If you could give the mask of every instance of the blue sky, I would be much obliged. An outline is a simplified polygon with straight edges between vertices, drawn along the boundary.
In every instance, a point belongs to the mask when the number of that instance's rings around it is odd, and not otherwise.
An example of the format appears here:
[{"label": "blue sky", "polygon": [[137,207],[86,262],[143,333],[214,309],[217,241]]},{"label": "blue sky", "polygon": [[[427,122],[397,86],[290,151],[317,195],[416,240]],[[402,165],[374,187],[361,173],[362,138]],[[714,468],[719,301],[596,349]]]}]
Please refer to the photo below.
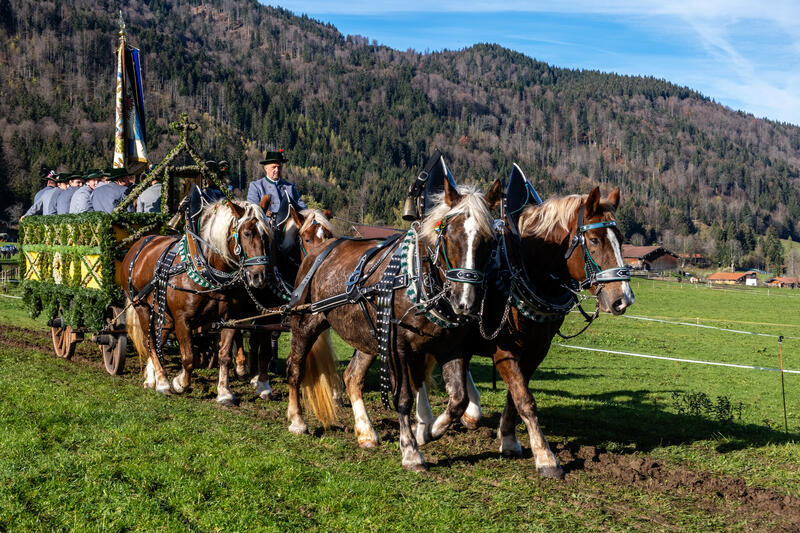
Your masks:
[{"label": "blue sky", "polygon": [[357,34],[399,50],[456,50],[481,42],[497,43],[558,67],[589,69],[633,75],[649,75],[692,88],[728,107],[770,119],[800,125],[800,0],[768,2],[746,1],[623,0],[615,2],[596,0],[478,2],[472,0],[427,2],[418,0],[399,2],[353,0],[346,2],[307,0],[287,0],[281,3],[267,2],[336,26],[344,35]]}]

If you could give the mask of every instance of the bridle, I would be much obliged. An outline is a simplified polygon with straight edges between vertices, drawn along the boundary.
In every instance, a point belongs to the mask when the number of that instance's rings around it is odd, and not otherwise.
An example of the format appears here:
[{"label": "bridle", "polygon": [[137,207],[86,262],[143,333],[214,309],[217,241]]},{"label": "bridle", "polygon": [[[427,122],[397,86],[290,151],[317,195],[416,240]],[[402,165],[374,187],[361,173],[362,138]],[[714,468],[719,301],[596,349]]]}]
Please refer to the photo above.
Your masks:
[{"label": "bridle", "polygon": [[603,284],[613,282],[630,281],[631,277],[629,268],[624,266],[619,266],[608,269],[602,270],[597,263],[592,257],[586,245],[585,233],[590,230],[613,227],[616,228],[616,221],[603,221],[584,225],[584,214],[585,206],[581,205],[578,214],[577,228],[563,259],[568,260],[579,244],[583,252],[585,279],[578,284],[578,291],[598,285],[602,286]]},{"label": "bridle", "polygon": [[[493,260],[492,254],[483,269],[453,268],[450,263],[446,249],[446,243],[444,238],[447,227],[447,221],[449,217],[445,217],[444,219],[437,223],[434,229],[437,235],[436,241],[431,254],[433,258],[432,264],[444,272],[445,279],[454,283],[462,283],[478,285],[485,285],[486,273]],[[439,264],[439,260],[440,254],[444,261],[444,268]]]}]

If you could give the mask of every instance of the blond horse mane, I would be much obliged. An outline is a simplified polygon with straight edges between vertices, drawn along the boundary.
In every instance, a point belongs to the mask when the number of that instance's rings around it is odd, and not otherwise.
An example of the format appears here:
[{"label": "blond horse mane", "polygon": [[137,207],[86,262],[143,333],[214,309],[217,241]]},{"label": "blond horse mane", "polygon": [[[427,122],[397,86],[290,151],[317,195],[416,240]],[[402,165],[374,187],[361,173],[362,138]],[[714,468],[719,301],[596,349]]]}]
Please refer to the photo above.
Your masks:
[{"label": "blond horse mane", "polygon": [[483,193],[471,186],[459,186],[459,192],[463,197],[455,207],[448,206],[444,201],[444,194],[440,193],[432,197],[436,205],[425,217],[422,221],[420,232],[421,237],[429,242],[436,241],[436,228],[439,222],[456,215],[463,215],[468,218],[473,217],[477,220],[479,231],[482,235],[491,235],[493,231],[493,218],[486,204]]},{"label": "blond horse mane", "polygon": [[570,195],[568,196],[549,199],[540,205],[528,205],[522,212],[518,221],[518,226],[522,235],[530,235],[545,238],[559,230],[569,233],[569,221],[587,195]]},{"label": "blond horse mane", "polygon": [[[262,236],[266,236],[271,241],[273,237],[273,233],[263,211],[258,205],[243,201],[234,201],[236,205],[244,210],[244,215],[237,220],[232,209],[227,206],[228,200],[224,199],[204,207],[199,220],[200,238],[209,243],[213,250],[220,255],[229,266],[233,266],[237,263],[237,259],[229,250],[228,243],[232,236],[231,229],[235,221],[237,228],[252,218],[257,220],[257,227]],[[207,255],[210,250],[205,250]]]}]

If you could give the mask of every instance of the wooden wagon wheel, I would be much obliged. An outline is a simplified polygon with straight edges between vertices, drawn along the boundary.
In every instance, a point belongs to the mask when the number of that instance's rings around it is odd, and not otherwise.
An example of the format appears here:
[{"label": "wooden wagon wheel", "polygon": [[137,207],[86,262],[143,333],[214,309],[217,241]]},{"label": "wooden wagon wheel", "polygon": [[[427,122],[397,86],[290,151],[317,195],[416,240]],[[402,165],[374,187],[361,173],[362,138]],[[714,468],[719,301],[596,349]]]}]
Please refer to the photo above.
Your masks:
[{"label": "wooden wagon wheel", "polygon": [[53,343],[54,352],[57,357],[67,359],[71,359],[74,354],[77,343],[81,340],[81,336],[76,333],[71,326],[65,324],[59,308],[59,312],[51,322],[51,335]]},{"label": "wooden wagon wheel", "polygon": [[[127,353],[127,336],[125,332],[113,333],[125,329],[125,318],[124,314],[120,315],[122,309],[115,306],[110,306],[106,318],[106,324],[112,332],[97,338],[103,356],[105,368],[110,375],[118,375],[123,372]],[[119,315],[114,325],[112,320]]]}]

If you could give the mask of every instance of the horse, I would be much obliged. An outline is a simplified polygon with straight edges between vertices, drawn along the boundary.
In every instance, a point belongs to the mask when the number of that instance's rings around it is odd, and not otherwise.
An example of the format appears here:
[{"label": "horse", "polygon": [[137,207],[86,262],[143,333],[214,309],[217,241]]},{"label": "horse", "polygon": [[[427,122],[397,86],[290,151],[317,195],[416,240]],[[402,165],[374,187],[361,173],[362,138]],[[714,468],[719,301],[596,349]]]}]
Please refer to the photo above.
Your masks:
[{"label": "horse", "polygon": [[[330,211],[307,208],[298,212],[293,206],[289,205],[286,217],[275,226],[280,236],[278,240],[277,267],[281,280],[294,280],[303,258],[311,251],[316,250],[318,246],[335,236],[335,231],[329,219],[331,215]],[[255,387],[256,395],[265,400],[272,399],[272,390],[270,386],[268,373],[271,360],[277,356],[277,335],[254,331],[250,335],[251,384]],[[238,377],[243,378],[248,374],[247,365],[247,355],[244,351],[240,333],[236,334],[235,341],[239,346],[235,360],[235,372]],[[329,349],[319,344],[318,349]],[[262,319],[258,324],[267,323]],[[275,341],[270,343],[270,336]],[[256,291],[257,299],[260,292]]]},{"label": "horse", "polygon": [[[505,217],[499,242],[500,256],[506,268],[497,273],[497,281],[510,280],[503,290],[489,292],[483,316],[495,322],[494,333],[485,333],[485,323],[474,329],[468,343],[476,354],[492,357],[509,391],[498,434],[501,441],[500,452],[507,456],[521,456],[522,450],[515,434],[516,414],[520,413],[527,426],[537,470],[542,477],[561,478],[564,474],[539,427],[535,401],[527,386],[531,376],[548,352],[553,339],[575,301],[577,289],[588,289],[597,299],[598,309],[614,315],[622,314],[635,301],[628,280],[630,276],[621,258],[621,236],[615,226],[614,214],[619,202],[619,189],[614,189],[605,201],[601,201],[598,187],[586,195],[575,195],[548,200],[542,206],[527,206],[516,223]],[[428,401],[424,378],[416,389],[416,425],[414,429],[417,442],[423,444],[431,440],[435,420]],[[375,354],[356,352],[345,372],[345,381],[350,398],[360,400],[365,374],[375,358]],[[480,396],[468,371],[466,381],[469,404],[461,421],[469,428],[476,428],[481,415]],[[377,435],[364,411],[357,416],[355,432],[362,448],[377,444]],[[434,366],[430,356],[426,369],[426,379]],[[511,231],[510,224],[519,224],[519,235]],[[579,245],[583,253],[574,253]]]},{"label": "horse", "polygon": [[[265,288],[273,278],[276,255],[274,235],[262,206],[245,202],[223,200],[205,205],[199,213],[197,233],[188,224],[183,236],[151,236],[135,241],[123,260],[121,286],[128,299],[126,314],[128,334],[141,357],[148,359],[144,386],[164,394],[183,393],[190,385],[195,356],[191,335],[212,322],[240,317],[251,304],[251,290]],[[231,358],[231,345],[235,334],[234,330],[222,330],[219,346],[219,376],[216,402],[227,405],[236,404],[236,399],[228,385],[228,364]],[[169,383],[161,362],[161,348],[169,333],[174,331],[180,347],[182,371]]]},{"label": "horse", "polygon": [[318,335],[331,327],[346,342],[358,350],[373,353],[383,352],[391,374],[392,393],[400,427],[400,446],[403,467],[412,470],[426,470],[424,458],[419,452],[409,419],[412,401],[409,379],[422,377],[425,353],[434,354],[448,384],[451,399],[432,432],[432,438],[438,438],[463,413],[468,401],[464,391],[466,347],[461,344],[482,301],[485,271],[496,243],[491,211],[501,200],[501,183],[497,179],[485,196],[473,189],[458,190],[446,180],[443,193],[436,200],[436,205],[419,224],[400,237],[379,243],[374,240],[339,240],[308,255],[300,266],[294,295],[298,301],[310,301],[320,312],[294,313],[291,320],[292,342],[287,367],[289,390],[288,420],[290,432],[300,434],[308,431],[299,400],[299,386],[304,380],[304,358]]}]

